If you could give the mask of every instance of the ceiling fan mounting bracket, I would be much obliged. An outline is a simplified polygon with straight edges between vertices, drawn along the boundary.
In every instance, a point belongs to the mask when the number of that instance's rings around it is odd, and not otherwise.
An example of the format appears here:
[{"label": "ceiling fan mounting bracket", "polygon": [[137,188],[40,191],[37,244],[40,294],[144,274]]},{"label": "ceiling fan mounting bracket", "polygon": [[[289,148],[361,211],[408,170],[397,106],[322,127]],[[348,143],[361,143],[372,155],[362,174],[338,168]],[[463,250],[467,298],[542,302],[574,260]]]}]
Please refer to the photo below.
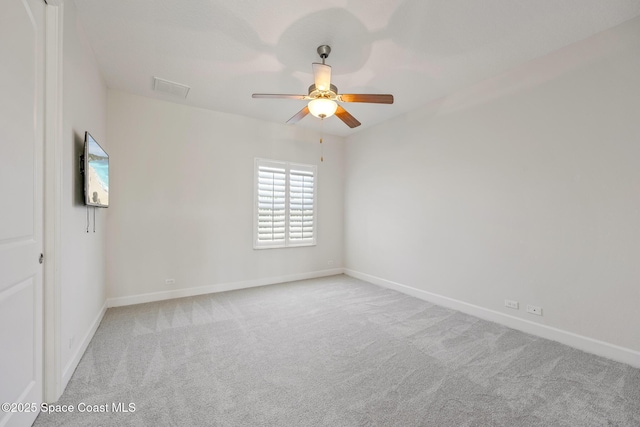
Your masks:
[{"label": "ceiling fan mounting bracket", "polygon": [[329,55],[331,51],[331,47],[327,45],[322,45],[317,48],[317,52],[322,60],[323,65],[325,63],[325,59],[328,58]]}]

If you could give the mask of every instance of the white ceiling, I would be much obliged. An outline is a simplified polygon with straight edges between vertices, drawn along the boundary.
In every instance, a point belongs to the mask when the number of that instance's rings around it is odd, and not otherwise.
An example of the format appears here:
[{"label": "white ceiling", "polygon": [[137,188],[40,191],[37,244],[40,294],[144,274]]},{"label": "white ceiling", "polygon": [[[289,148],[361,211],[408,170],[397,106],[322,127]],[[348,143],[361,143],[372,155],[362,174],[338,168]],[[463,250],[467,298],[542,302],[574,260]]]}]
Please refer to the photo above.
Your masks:
[{"label": "white ceiling", "polygon": [[[311,62],[320,62],[315,49],[322,44],[331,45],[332,52],[326,63],[333,67],[332,83],[343,93],[391,93],[396,97],[394,105],[342,104],[363,124],[352,130],[335,117],[326,119],[323,132],[344,136],[420,107],[463,88],[600,32],[640,15],[640,0],[269,0],[75,0],[80,20],[89,39],[108,87],[132,93],[280,123],[284,123],[305,105],[305,101],[252,99],[253,92],[305,94],[312,81]],[[152,91],[154,76],[191,86],[186,100]],[[295,125],[320,130],[320,120],[309,115]]]}]

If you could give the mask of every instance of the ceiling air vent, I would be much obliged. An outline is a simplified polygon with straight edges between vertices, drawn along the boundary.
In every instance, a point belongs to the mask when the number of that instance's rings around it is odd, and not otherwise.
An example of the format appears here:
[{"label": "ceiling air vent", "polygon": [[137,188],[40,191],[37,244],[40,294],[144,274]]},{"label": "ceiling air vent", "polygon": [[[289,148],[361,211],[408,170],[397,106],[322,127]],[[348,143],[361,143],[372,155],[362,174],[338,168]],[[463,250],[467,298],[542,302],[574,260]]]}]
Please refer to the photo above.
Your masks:
[{"label": "ceiling air vent", "polygon": [[186,98],[189,92],[190,87],[185,85],[173,82],[163,79],[154,76],[154,80],[153,89],[156,91],[165,93],[182,98]]}]

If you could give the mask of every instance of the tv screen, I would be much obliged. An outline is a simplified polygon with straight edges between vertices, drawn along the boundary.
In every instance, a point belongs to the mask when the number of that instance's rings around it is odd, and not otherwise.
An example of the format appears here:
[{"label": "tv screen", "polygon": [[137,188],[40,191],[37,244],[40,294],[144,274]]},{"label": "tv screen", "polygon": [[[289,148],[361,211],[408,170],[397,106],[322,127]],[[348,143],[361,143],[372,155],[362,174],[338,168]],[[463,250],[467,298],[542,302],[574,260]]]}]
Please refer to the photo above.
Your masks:
[{"label": "tv screen", "polygon": [[85,133],[84,156],[84,179],[85,201],[87,206],[105,207],[109,207],[109,156],[100,146],[94,138],[87,132]]}]

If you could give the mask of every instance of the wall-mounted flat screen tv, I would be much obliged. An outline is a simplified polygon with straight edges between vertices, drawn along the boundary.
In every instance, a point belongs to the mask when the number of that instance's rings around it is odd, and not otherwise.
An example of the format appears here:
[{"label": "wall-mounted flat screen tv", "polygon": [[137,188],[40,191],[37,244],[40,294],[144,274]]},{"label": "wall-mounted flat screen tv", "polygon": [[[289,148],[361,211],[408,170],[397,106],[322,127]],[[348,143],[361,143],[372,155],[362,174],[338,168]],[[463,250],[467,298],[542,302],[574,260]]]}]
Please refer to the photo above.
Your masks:
[{"label": "wall-mounted flat screen tv", "polygon": [[84,186],[85,202],[87,206],[105,207],[109,207],[109,156],[89,133],[85,131],[84,156]]}]

